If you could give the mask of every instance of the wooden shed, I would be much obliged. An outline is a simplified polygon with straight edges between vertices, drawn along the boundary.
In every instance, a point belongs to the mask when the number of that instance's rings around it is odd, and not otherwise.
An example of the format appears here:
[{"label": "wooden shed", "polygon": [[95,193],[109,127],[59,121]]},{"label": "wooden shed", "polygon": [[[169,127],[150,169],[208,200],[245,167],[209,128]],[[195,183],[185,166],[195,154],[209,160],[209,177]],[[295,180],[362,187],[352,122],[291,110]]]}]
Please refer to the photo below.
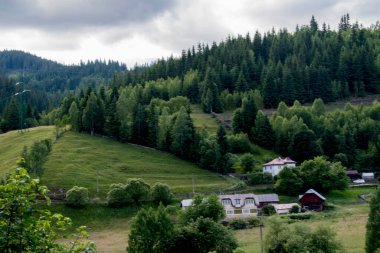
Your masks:
[{"label": "wooden shed", "polygon": [[299,196],[299,202],[301,203],[301,207],[303,211],[304,210],[322,211],[324,207],[324,201],[327,199],[313,189],[309,189],[309,190],[304,193],[304,194]]}]

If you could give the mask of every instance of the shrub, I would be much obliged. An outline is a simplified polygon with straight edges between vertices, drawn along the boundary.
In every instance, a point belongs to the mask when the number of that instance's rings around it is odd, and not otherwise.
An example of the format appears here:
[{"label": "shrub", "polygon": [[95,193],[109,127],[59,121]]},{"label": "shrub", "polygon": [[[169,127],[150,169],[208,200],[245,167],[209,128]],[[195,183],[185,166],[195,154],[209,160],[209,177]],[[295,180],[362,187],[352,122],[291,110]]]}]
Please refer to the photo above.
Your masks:
[{"label": "shrub", "polygon": [[245,153],[247,154],[242,155],[240,159],[240,165],[244,172],[251,172],[253,168],[257,161],[255,160],[253,155],[249,153]]},{"label": "shrub", "polygon": [[251,148],[251,145],[248,137],[247,134],[240,133],[238,134],[232,135],[227,137],[228,145],[229,143],[230,151],[233,153],[239,153],[250,152]]},{"label": "shrub", "polygon": [[232,220],[229,224],[230,227],[235,230],[244,229],[246,229],[248,226],[248,222],[245,220],[240,218],[236,218]]},{"label": "shrub", "polygon": [[270,216],[276,213],[275,208],[271,205],[265,205],[265,206],[261,208],[261,211],[263,215]]},{"label": "shrub", "polygon": [[157,183],[152,187],[151,194],[153,203],[159,204],[160,202],[165,205],[169,204],[171,203],[173,199],[173,195],[171,191],[169,186],[167,184]]},{"label": "shrub", "polygon": [[273,183],[273,179],[271,174],[270,173],[262,172],[255,172],[257,173],[252,173],[249,180],[249,183],[254,185],[259,184],[269,184]]},{"label": "shrub", "polygon": [[124,185],[119,183],[120,184],[112,184],[111,183],[109,192],[107,194],[107,202],[109,206],[114,207],[118,207],[124,205],[126,202],[125,186]]},{"label": "shrub", "polygon": [[301,208],[297,205],[293,205],[289,211],[289,213],[299,213],[300,209]]},{"label": "shrub", "polygon": [[132,203],[135,204],[140,204],[140,202],[147,200],[150,191],[150,187],[143,179],[139,178],[134,178],[128,180],[126,185],[124,186],[126,202]]},{"label": "shrub", "polygon": [[249,219],[248,220],[249,227],[259,227],[260,225],[260,220],[258,219],[259,218],[253,217]]},{"label": "shrub", "polygon": [[84,187],[81,187],[75,186],[68,191],[67,190],[66,197],[66,204],[71,205],[69,206],[80,207],[84,206],[89,203],[89,198],[88,189]]},{"label": "shrub", "polygon": [[297,220],[307,220],[311,218],[311,214],[309,213],[304,213],[302,214],[293,214],[289,216],[290,219]]}]

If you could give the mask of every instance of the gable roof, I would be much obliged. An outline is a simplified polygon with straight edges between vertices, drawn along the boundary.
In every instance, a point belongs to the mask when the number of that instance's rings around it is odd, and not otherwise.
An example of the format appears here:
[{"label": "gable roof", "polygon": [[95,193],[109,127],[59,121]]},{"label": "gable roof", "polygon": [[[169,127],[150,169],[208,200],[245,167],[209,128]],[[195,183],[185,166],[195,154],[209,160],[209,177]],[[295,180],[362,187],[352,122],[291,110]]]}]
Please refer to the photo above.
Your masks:
[{"label": "gable roof", "polygon": [[292,164],[296,164],[296,162],[291,159],[288,157],[287,157],[283,159],[281,157],[277,157],[279,158],[276,158],[269,162],[264,164],[264,166],[271,165],[281,165]]},{"label": "gable roof", "polygon": [[309,190],[304,193],[304,194],[299,196],[299,200],[304,196],[307,194],[313,194],[317,195],[320,199],[325,200],[327,199],[324,197],[316,191],[313,189],[309,189]]},{"label": "gable roof", "polygon": [[260,195],[256,195],[256,198],[258,203],[263,202],[279,202],[279,198],[277,194],[258,194]]}]

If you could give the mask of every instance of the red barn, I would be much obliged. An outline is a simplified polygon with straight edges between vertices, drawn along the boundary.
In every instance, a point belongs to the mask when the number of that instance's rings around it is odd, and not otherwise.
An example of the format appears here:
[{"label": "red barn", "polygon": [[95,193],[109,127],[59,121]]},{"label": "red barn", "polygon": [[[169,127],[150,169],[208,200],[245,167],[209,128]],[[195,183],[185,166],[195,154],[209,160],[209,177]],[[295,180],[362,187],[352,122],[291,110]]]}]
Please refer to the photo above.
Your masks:
[{"label": "red barn", "polygon": [[323,209],[323,204],[326,199],[326,198],[313,189],[309,189],[309,190],[304,193],[304,194],[299,196],[299,201],[301,204],[302,210],[307,210],[322,211]]}]

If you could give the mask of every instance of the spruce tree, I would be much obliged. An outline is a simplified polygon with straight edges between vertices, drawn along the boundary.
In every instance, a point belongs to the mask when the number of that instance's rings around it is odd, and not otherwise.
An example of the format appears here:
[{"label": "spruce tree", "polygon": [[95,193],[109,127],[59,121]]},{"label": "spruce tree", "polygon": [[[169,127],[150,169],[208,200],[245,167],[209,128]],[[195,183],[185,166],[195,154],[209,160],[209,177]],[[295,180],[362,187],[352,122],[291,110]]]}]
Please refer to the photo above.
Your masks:
[{"label": "spruce tree", "polygon": [[274,147],[275,141],[275,134],[269,121],[268,117],[260,110],[257,115],[255,122],[255,127],[252,128],[252,140],[257,144],[265,148],[271,149]]}]

